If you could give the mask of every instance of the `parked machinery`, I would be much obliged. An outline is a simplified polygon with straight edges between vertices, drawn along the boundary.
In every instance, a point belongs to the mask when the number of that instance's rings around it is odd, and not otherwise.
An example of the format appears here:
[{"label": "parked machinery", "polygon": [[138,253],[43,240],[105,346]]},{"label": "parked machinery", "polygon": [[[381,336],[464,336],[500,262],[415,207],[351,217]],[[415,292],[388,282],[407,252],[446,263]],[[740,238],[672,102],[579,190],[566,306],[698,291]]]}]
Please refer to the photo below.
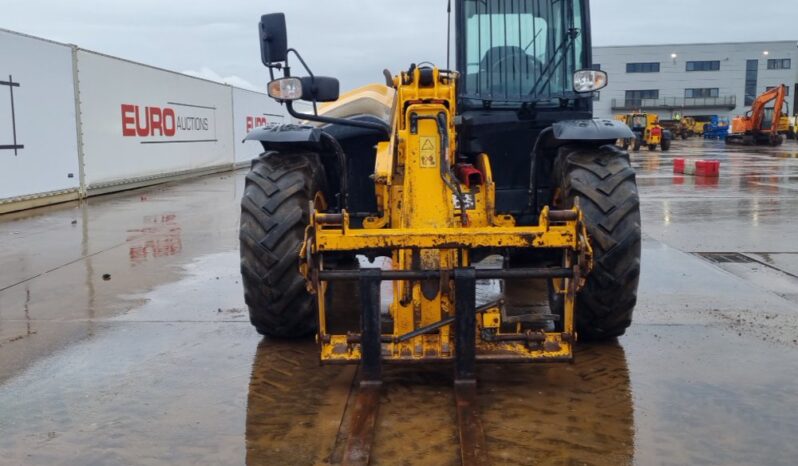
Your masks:
[{"label": "parked machinery", "polygon": [[681,117],[681,124],[684,129],[683,136],[683,140],[685,137],[691,137],[696,135],[695,129],[696,123],[695,119],[692,117]]},{"label": "parked machinery", "polygon": [[[787,136],[790,130],[790,118],[787,113],[783,113],[779,118],[778,125],[778,133]],[[766,120],[770,118],[766,116]]]},{"label": "parked machinery", "polygon": [[796,135],[798,134],[798,114],[788,117],[788,126],[787,139],[796,139]]},{"label": "parked machinery", "polygon": [[720,117],[716,115],[710,116],[710,122],[704,124],[703,133],[703,139],[724,140],[729,133],[730,125],[728,117]]},{"label": "parked machinery", "polygon": [[657,114],[637,113],[632,113],[621,116],[621,120],[633,131],[634,138],[627,138],[622,141],[622,145],[625,151],[630,147],[635,151],[639,150],[641,146],[646,145],[650,151],[656,150],[657,146],[661,147],[662,151],[669,151],[673,137],[671,132],[665,129],[659,124],[659,120]]},{"label": "parked machinery", "polygon": [[670,132],[674,138],[681,138],[683,140],[695,135],[694,131],[695,121],[692,117],[682,117],[680,118],[663,120],[659,120],[659,124],[666,130]]},{"label": "parked machinery", "polygon": [[[795,135],[794,118],[790,116],[789,106],[785,99],[784,109],[779,119],[778,129],[778,133],[782,135],[787,139],[794,139]],[[767,120],[772,117],[772,109],[766,109],[765,126],[767,126]]]},{"label": "parked machinery", "polygon": [[[779,127],[787,89],[787,85],[779,85],[760,94],[753,103],[751,110],[744,115],[736,117],[732,120],[730,133],[725,138],[727,144],[762,145],[776,146],[782,144],[783,139],[779,131]],[[765,107],[773,101],[773,107],[767,108]]]},{"label": "parked machinery", "polygon": [[[263,15],[260,26],[262,58],[273,77],[267,89],[302,124],[255,128],[246,139],[260,141],[265,149],[246,177],[240,228],[241,271],[251,321],[262,334],[279,337],[316,335],[323,364],[361,364],[362,380],[346,450],[350,463],[368,463],[367,437],[375,422],[382,363],[454,362],[461,455],[465,463],[484,447],[475,406],[475,362],[540,362],[571,361],[576,339],[606,339],[623,334],[631,322],[639,278],[641,237],[638,191],[628,155],[613,145],[614,140],[634,137],[629,128],[617,122],[592,119],[593,93],[607,84],[607,73],[591,69],[590,28],[587,0],[463,0],[455,3],[457,71],[417,64],[397,75],[386,74],[386,85],[371,85],[339,97],[338,80],[313,75],[294,49],[288,49],[284,15]],[[508,309],[503,300],[477,303],[477,279],[539,279],[548,284],[550,312],[538,313],[531,307]],[[359,325],[332,313],[331,295],[342,280],[358,283],[359,294],[346,300],[359,318]],[[288,61],[290,51],[311,76],[293,78]],[[299,113],[292,104],[299,99],[322,104],[315,113]],[[386,312],[381,307],[381,281],[393,282]],[[478,269],[475,263],[495,255],[505,258]],[[374,259],[384,260],[385,267],[359,265]]]},{"label": "parked machinery", "polygon": [[706,126],[711,124],[713,116],[711,115],[703,115],[699,116],[693,116],[693,121],[692,130],[693,134],[700,137],[704,135],[704,131]]}]

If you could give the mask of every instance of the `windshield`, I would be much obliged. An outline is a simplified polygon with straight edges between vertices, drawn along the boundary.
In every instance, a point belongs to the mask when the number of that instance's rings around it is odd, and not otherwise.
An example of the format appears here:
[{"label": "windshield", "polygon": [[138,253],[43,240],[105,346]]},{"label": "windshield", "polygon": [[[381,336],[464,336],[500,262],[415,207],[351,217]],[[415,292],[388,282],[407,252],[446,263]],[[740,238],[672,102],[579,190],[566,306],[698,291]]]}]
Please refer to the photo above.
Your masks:
[{"label": "windshield", "polygon": [[464,0],[464,30],[460,40],[465,40],[465,66],[461,66],[461,73],[465,76],[462,96],[477,99],[503,102],[520,102],[559,97],[572,93],[572,82],[574,70],[585,68],[583,22],[581,0]]}]

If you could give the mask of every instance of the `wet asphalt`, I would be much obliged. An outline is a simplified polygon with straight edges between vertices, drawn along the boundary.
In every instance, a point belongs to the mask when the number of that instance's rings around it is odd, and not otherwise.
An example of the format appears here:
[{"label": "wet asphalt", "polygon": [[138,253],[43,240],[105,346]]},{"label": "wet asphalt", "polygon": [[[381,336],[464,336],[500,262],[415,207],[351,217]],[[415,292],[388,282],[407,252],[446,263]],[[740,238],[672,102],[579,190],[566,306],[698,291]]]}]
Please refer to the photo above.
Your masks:
[{"label": "wet asphalt", "polygon": [[[338,463],[346,430],[340,428],[356,371],[354,367],[319,367],[313,341],[272,341],[260,338],[248,323],[238,271],[238,213],[244,173],[239,171],[0,217],[0,464],[67,465],[147,464],[269,465]],[[727,148],[721,141],[676,141],[670,153],[642,151],[632,155],[641,192],[644,239],[640,297],[633,326],[617,342],[579,347],[575,364],[554,366],[488,365],[479,367],[479,397],[491,464],[794,465],[798,453],[798,143],[789,140],[780,148]],[[441,465],[459,463],[450,368],[433,366],[387,369],[374,448],[373,464]],[[672,157],[720,159],[720,179],[672,175]]]}]

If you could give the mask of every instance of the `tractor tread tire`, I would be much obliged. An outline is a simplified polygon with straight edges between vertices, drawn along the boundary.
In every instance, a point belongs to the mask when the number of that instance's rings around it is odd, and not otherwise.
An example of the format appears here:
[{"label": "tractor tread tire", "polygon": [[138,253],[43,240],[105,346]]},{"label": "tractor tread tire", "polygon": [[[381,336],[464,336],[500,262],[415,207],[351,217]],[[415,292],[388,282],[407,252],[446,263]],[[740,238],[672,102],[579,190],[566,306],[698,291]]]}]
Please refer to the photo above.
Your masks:
[{"label": "tractor tread tire", "polygon": [[307,291],[304,278],[299,271],[299,252],[309,220],[309,205],[324,183],[323,167],[315,153],[288,153],[266,152],[253,161],[250,172],[246,175],[245,188],[241,203],[240,238],[241,269],[245,300],[249,308],[250,321],[260,334],[280,338],[297,338],[312,334],[317,328],[316,308],[313,296]]},{"label": "tractor tread tire", "polygon": [[[581,340],[600,340],[621,336],[631,324],[633,311],[636,304],[640,270],[641,234],[639,197],[634,170],[631,166],[628,153],[610,145],[595,147],[579,145],[569,145],[561,148],[555,166],[555,175],[560,187],[560,199],[555,201],[558,209],[572,207],[577,196],[584,215],[594,254],[594,267],[587,279],[585,287],[577,294],[575,324]],[[553,307],[562,304],[552,302]]]}]

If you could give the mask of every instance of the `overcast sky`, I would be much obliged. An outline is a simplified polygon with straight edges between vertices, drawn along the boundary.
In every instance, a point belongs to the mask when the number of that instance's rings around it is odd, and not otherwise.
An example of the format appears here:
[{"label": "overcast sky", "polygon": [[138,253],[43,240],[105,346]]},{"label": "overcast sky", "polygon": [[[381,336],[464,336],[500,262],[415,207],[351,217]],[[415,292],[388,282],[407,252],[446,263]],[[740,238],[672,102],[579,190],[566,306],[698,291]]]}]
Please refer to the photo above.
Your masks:
[{"label": "overcast sky", "polygon": [[[260,62],[257,32],[260,14],[281,11],[287,13],[289,45],[300,50],[316,74],[340,77],[344,89],[371,82],[382,81],[382,68],[388,68],[395,72],[412,62],[431,61],[445,65],[446,0],[335,0],[171,0],[68,0],[3,0],[0,27],[58,41],[77,44],[81,47],[173,70],[187,72],[245,87],[264,89],[267,75]],[[728,41],[798,40],[798,0],[773,0],[763,3],[745,0],[592,0],[593,35],[594,45],[622,45]]]}]

